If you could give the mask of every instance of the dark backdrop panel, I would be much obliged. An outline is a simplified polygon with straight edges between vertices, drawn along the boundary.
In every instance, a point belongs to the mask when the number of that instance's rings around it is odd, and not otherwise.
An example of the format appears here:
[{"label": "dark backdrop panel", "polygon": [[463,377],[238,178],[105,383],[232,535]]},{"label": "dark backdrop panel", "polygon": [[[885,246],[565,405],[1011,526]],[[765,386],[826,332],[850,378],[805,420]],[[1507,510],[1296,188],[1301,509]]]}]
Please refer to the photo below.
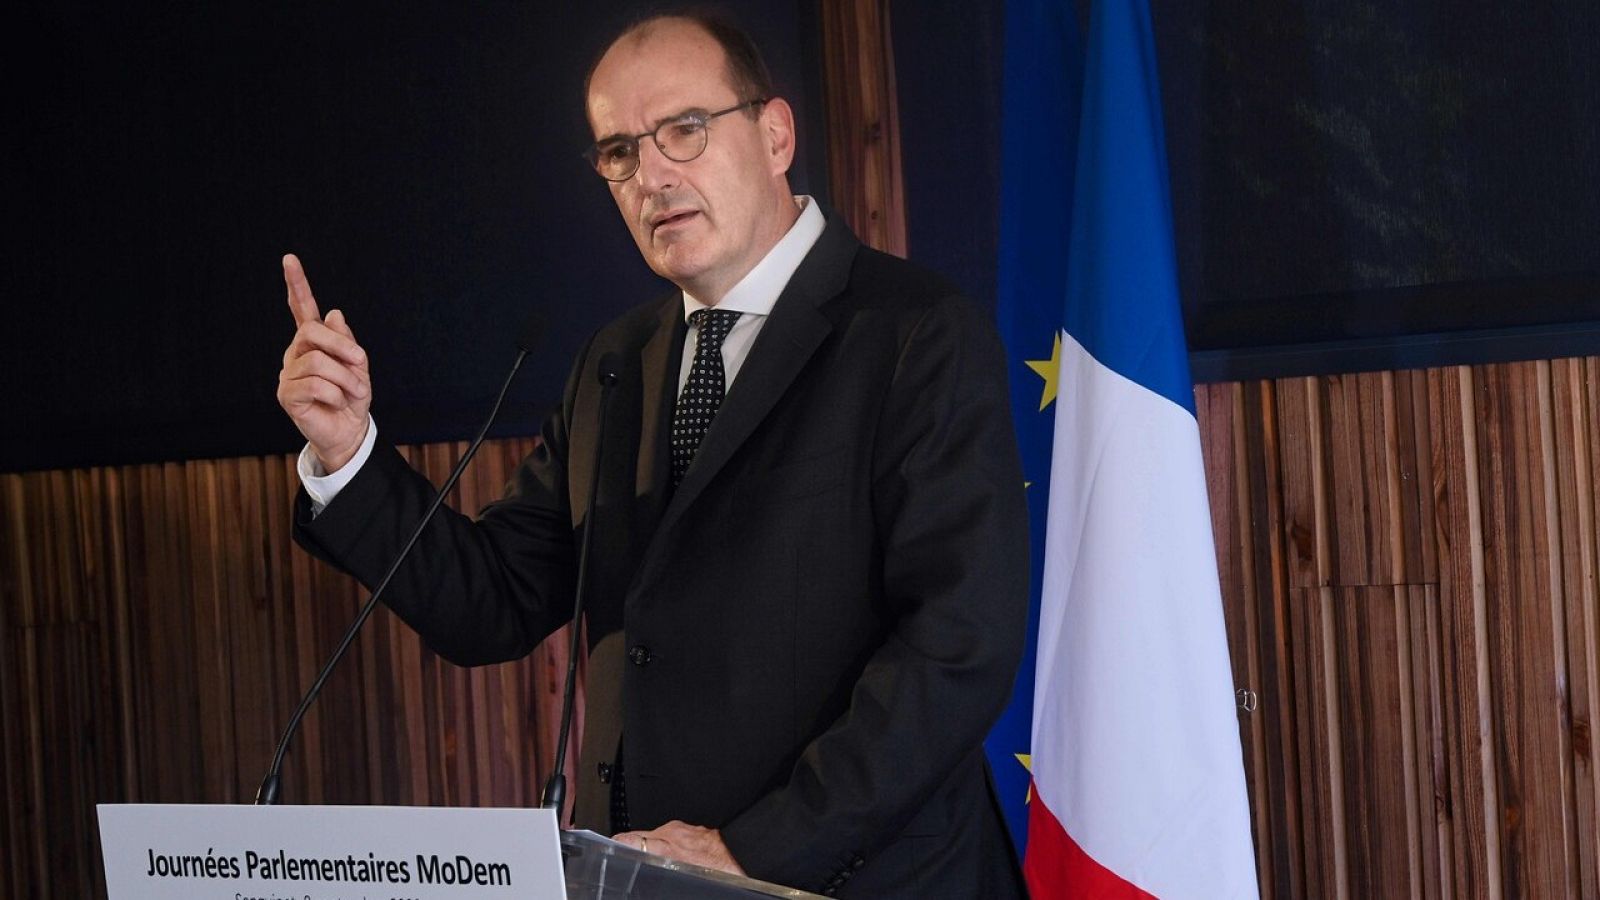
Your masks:
[{"label": "dark backdrop panel", "polygon": [[[342,307],[373,360],[376,417],[386,438],[411,442],[465,437],[485,412],[524,318],[538,310],[548,325],[499,431],[528,433],[556,399],[576,349],[601,322],[667,288],[644,267],[604,187],[578,156],[590,138],[582,112],[582,75],[606,37],[647,4],[263,4],[230,0],[198,6],[32,4],[14,19],[13,36],[33,52],[6,64],[15,125],[4,140],[13,236],[4,284],[8,321],[0,346],[4,400],[0,470],[280,452],[300,444],[273,397],[279,358],[292,332],[277,261],[287,250],[301,254],[323,309]],[[813,13],[803,0],[763,0],[729,7],[766,50],[779,90],[795,104],[803,126],[817,117]],[[822,192],[820,129],[803,127],[796,190]]]},{"label": "dark backdrop panel", "polygon": [[951,278],[967,294],[992,308],[996,290],[999,223],[1000,125],[1003,36],[1003,4],[953,0],[922,0],[892,4],[892,22],[902,143],[902,161],[910,258]]},{"label": "dark backdrop panel", "polygon": [[1527,5],[1416,0],[1381,5],[1340,0],[1267,4],[1154,0],[1178,249],[1191,348],[1207,357],[1196,373],[1233,378],[1593,353],[1600,343],[1600,292],[1600,54],[1600,5],[1583,0]]},{"label": "dark backdrop panel", "polygon": [[[1182,293],[1196,377],[1217,380],[1587,355],[1600,348],[1600,108],[1600,5],[1572,1],[1531,8],[1427,0],[1377,6],[1341,0],[1261,5],[1153,0]],[[910,256],[950,275],[972,295],[993,302],[996,254],[1002,5],[932,1],[893,7]]]},{"label": "dark backdrop panel", "polygon": [[1325,1],[1266,5],[1156,2],[1176,189],[1188,200],[1185,232],[1199,238],[1184,249],[1208,296],[1242,300],[1600,270],[1600,192],[1595,185],[1600,114],[1600,6],[1574,0],[1529,6],[1424,0],[1387,4]]}]

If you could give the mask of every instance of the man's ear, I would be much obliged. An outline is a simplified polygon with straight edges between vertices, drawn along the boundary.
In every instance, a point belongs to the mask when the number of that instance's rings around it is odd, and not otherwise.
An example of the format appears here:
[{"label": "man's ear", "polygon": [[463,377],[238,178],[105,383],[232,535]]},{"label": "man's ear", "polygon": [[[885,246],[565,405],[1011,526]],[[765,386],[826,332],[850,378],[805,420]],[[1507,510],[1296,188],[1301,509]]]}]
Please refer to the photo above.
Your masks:
[{"label": "man's ear", "polygon": [[771,172],[776,175],[786,173],[792,165],[795,152],[795,126],[793,110],[783,98],[772,98],[763,105],[759,122],[768,149]]}]

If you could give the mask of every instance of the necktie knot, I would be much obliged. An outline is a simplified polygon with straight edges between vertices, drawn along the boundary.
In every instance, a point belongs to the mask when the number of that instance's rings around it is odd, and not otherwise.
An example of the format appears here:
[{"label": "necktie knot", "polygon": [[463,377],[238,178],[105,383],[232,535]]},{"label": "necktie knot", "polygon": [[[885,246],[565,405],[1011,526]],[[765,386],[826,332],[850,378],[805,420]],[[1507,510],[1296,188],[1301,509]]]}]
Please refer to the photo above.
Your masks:
[{"label": "necktie knot", "polygon": [[711,309],[699,309],[690,314],[689,321],[698,331],[697,352],[704,353],[719,351],[724,340],[740,316],[740,312]]}]

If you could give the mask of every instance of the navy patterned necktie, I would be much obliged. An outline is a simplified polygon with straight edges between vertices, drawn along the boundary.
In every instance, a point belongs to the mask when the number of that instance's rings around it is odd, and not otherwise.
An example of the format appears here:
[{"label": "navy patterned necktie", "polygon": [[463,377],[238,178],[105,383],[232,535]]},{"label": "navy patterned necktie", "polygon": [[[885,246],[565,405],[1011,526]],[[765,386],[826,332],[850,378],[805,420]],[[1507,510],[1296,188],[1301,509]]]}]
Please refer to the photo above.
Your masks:
[{"label": "navy patterned necktie", "polygon": [[690,314],[689,321],[697,330],[697,344],[689,375],[677,402],[672,423],[671,440],[672,479],[674,486],[680,484],[725,396],[726,384],[721,349],[723,342],[739,317],[740,312],[709,309],[701,309]]}]

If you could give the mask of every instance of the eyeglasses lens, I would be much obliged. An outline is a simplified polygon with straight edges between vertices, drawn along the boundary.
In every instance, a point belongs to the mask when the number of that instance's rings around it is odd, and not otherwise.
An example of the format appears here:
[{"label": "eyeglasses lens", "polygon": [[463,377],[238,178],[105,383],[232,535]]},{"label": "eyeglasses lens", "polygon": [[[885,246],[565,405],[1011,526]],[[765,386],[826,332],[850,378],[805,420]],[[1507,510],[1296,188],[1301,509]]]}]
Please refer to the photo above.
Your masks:
[{"label": "eyeglasses lens", "polygon": [[[652,135],[657,147],[667,158],[679,162],[688,162],[700,156],[706,148],[708,139],[705,120],[695,114],[662,123]],[[590,153],[591,160],[598,173],[608,180],[619,182],[628,180],[637,171],[640,158],[639,141],[632,139],[617,139],[594,147]]]},{"label": "eyeglasses lens", "polygon": [[687,116],[665,123],[656,130],[655,137],[658,146],[669,159],[680,162],[687,162],[699,156],[707,146],[707,131],[705,122],[697,116]]}]

